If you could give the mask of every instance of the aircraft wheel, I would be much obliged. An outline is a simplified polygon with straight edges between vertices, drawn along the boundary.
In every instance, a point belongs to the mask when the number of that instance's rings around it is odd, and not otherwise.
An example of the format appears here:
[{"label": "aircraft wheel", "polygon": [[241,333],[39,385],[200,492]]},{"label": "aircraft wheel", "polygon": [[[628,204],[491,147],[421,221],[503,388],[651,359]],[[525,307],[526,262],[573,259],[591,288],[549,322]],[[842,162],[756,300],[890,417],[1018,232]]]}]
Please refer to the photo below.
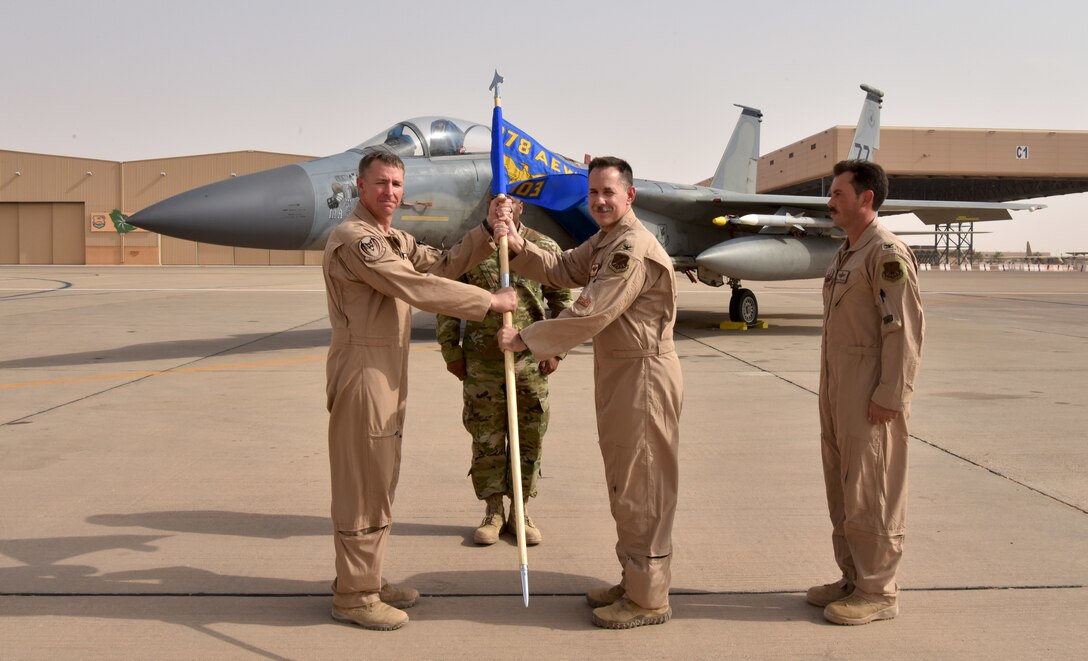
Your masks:
[{"label": "aircraft wheel", "polygon": [[749,324],[755,322],[758,318],[758,305],[756,297],[751,290],[742,288],[733,291],[730,302],[729,308],[730,320],[736,322],[743,322]]}]

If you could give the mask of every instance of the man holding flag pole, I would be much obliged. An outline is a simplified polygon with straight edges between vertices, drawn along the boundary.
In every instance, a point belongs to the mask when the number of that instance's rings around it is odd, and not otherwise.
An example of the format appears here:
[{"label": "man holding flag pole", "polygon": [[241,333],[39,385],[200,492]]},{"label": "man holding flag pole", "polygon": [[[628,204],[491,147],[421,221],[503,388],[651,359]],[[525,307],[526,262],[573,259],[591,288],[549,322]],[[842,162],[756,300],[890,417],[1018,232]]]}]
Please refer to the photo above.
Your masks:
[{"label": "man holding flag pole", "polygon": [[[636,195],[631,167],[620,158],[594,158],[588,169],[588,205],[600,231],[576,248],[558,255],[541,250],[521,237],[509,223],[510,200],[495,198],[488,211],[499,245],[515,254],[509,262],[518,273],[552,287],[584,287],[578,300],[556,318],[538,321],[520,330],[506,325],[498,333],[499,347],[508,352],[529,351],[541,361],[593,339],[596,407],[599,439],[611,509],[617,530],[616,552],[623,573],[618,585],[588,591],[587,602],[594,607],[592,623],[603,628],[622,629],[667,622],[672,614],[668,599],[671,576],[671,534],[678,493],[679,418],[683,399],[682,375],[672,339],[676,313],[676,282],[671,261],[656,238],[640,222],[631,208]],[[519,163],[512,150],[547,165],[545,176],[528,178],[508,192],[533,201],[586,181],[586,174],[568,161],[559,161],[525,135],[518,137],[497,108],[493,126],[492,164],[495,182],[506,174],[504,159]],[[496,154],[500,142],[506,154]]]},{"label": "man holding flag pole", "polygon": [[399,475],[406,405],[412,307],[480,321],[489,312],[509,312],[517,307],[517,294],[509,288],[492,293],[454,280],[495,251],[491,235],[482,228],[475,228],[447,252],[419,244],[412,236],[392,226],[393,216],[403,200],[405,163],[391,151],[368,151],[360,160],[357,180],[359,199],[352,216],[339,225],[329,237],[322,262],[332,335],[326,366],[329,419],[328,434],[336,576],[332,585],[333,597],[332,618],[368,629],[391,630],[402,627],[409,619],[402,609],[414,605],[420,596],[416,590],[387,583],[383,576],[384,558],[392,521],[392,507]]}]

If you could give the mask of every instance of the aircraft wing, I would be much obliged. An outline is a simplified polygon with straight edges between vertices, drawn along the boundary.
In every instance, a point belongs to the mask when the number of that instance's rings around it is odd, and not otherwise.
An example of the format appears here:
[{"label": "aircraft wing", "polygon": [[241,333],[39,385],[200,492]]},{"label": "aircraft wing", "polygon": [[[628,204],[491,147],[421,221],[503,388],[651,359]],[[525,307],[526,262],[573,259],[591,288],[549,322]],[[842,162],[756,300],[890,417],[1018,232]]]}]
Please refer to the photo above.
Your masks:
[{"label": "aircraft wing", "polygon": [[751,193],[740,193],[706,187],[644,180],[636,180],[634,184],[637,190],[635,206],[679,221],[690,222],[707,222],[718,216],[738,216],[748,214],[774,214],[783,209],[801,209],[826,214],[826,198],[782,195],[766,195]]},{"label": "aircraft wing", "polygon": [[[636,182],[637,195],[634,206],[680,222],[706,223],[717,217],[739,218],[752,215],[759,217],[743,224],[758,228],[780,226],[781,222],[799,216],[828,219],[826,197],[740,193],[706,187],[640,180]],[[880,215],[893,215],[912,212],[927,224],[1002,220],[1011,218],[1010,211],[1032,211],[1046,207],[1040,204],[1016,203],[997,203],[921,200],[889,200],[881,206]]]},{"label": "aircraft wing", "polygon": [[924,223],[929,225],[1000,220],[1011,219],[1010,211],[1034,211],[1043,208],[1047,205],[1023,203],[995,203],[922,200],[886,200],[879,211],[880,215],[891,215],[903,213],[913,213]]}]

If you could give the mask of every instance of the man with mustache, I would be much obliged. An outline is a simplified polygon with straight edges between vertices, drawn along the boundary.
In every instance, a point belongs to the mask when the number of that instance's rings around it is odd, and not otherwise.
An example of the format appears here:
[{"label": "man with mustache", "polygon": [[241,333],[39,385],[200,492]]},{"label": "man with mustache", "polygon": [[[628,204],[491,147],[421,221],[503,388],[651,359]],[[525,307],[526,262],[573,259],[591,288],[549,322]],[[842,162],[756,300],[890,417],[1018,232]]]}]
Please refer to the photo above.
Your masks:
[{"label": "man with mustache", "polygon": [[880,165],[865,161],[843,161],[835,165],[828,206],[833,222],[848,234],[826,274],[823,290],[824,310],[819,397],[822,458],[835,558],[842,572],[840,581],[808,589],[806,601],[824,609],[824,618],[836,624],[856,625],[895,617],[898,613],[896,571],[902,555],[907,495],[907,421],[923,341],[924,323],[917,279],[917,262],[909,247],[877,221],[877,212],[887,195],[889,181]]},{"label": "man with mustache", "polygon": [[392,519],[392,506],[400,468],[402,432],[405,418],[412,307],[481,321],[488,311],[503,312],[516,310],[518,296],[510,287],[493,292],[449,279],[458,277],[496,250],[486,229],[476,227],[448,252],[417,244],[411,235],[391,227],[394,213],[402,201],[405,164],[389,151],[373,151],[361,158],[357,183],[360,197],[353,214],[331,233],[322,261],[333,337],[327,359],[327,405],[330,415],[328,435],[336,564],[331,617],[369,629],[390,630],[402,627],[409,619],[401,609],[415,605],[419,591],[386,583],[382,578],[384,552]]},{"label": "man with mustache", "polygon": [[512,269],[529,278],[556,287],[584,287],[576,302],[554,319],[538,321],[520,329],[502,328],[497,336],[501,349],[515,351],[530,350],[539,361],[557,355],[593,338],[595,394],[600,449],[604,460],[606,484],[618,537],[616,550],[622,572],[619,584],[587,592],[593,623],[603,628],[622,629],[667,622],[671,616],[668,595],[671,578],[671,534],[677,500],[679,423],[683,396],[682,374],[672,340],[676,309],[676,286],[672,263],[662,246],[636,217],[631,208],[636,194],[630,165],[615,157],[594,158],[589,165],[589,208],[601,231],[579,246],[558,255],[538,249],[498,219],[498,211],[510,202],[497,199],[490,208],[496,237],[509,236]]}]

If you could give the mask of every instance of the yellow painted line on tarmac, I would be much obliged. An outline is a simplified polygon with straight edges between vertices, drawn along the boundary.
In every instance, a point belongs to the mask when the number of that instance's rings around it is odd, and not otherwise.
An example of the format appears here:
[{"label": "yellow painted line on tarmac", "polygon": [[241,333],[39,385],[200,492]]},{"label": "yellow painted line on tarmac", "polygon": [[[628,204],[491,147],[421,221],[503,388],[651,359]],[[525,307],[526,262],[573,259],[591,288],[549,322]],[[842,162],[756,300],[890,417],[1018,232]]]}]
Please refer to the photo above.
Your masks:
[{"label": "yellow painted line on tarmac", "polygon": [[[37,386],[56,385],[107,380],[140,378],[144,377],[185,374],[229,370],[246,369],[256,367],[273,366],[326,360],[326,356],[311,357],[222,365],[216,366],[188,368],[160,371],[137,372],[39,381],[16,383],[0,384],[0,389],[10,389]],[[438,347],[413,347],[409,351],[435,351]]]}]

